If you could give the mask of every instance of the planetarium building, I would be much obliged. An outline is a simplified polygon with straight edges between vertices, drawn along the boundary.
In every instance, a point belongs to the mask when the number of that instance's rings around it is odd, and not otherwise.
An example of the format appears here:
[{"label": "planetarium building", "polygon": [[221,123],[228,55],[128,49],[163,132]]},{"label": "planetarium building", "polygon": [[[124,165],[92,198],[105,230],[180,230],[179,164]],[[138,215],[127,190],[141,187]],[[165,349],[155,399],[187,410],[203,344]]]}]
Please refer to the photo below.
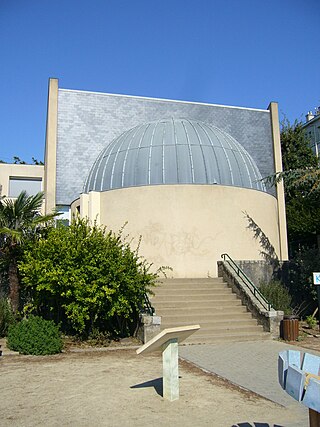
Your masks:
[{"label": "planetarium building", "polygon": [[234,260],[261,260],[261,248],[248,227],[247,214],[258,224],[274,246],[280,259],[287,259],[286,233],[283,188],[267,189],[261,179],[281,169],[281,159],[277,104],[273,103],[265,110],[186,102],[60,89],[56,79],[50,79],[49,86],[45,171],[46,211],[57,207],[69,221],[73,212],[116,231],[126,224],[125,231],[136,245],[141,237],[140,253],[156,267],[164,265],[172,267],[172,277],[204,277],[217,275],[217,263],[222,253],[228,253]]}]

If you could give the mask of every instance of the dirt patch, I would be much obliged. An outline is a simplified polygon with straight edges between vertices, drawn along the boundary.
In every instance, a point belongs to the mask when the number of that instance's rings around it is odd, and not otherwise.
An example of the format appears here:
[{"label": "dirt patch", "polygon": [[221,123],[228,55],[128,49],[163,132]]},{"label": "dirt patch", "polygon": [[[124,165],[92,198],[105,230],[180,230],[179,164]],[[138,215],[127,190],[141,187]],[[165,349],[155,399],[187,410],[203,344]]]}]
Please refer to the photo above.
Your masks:
[{"label": "dirt patch", "polygon": [[111,351],[96,351],[72,352],[51,356],[36,356],[4,355],[0,360],[1,384],[1,398],[0,403],[1,427],[30,426],[148,426],[152,425],[163,426],[173,425],[180,426],[231,426],[246,422],[253,426],[255,421],[271,426],[275,424],[287,426],[296,419],[296,414],[291,410],[283,408],[249,392],[245,392],[213,375],[208,375],[194,366],[183,360],[180,364],[180,399],[174,402],[170,402],[162,398],[162,366],[161,355],[139,356],[131,349],[115,349]]},{"label": "dirt patch", "polygon": [[305,348],[307,351],[307,349],[314,350],[320,352],[320,331],[318,325],[317,327],[312,329],[313,328],[308,327],[305,322],[300,322],[299,327],[299,337],[297,341],[291,342],[290,343],[290,344]]}]

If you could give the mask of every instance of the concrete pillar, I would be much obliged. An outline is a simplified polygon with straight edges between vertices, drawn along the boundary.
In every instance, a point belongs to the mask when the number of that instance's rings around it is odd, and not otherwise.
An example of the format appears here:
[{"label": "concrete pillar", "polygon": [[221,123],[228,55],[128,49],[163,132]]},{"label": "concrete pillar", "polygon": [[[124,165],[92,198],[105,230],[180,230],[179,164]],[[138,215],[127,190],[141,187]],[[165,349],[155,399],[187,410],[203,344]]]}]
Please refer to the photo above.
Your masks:
[{"label": "concrete pillar", "polygon": [[178,338],[168,340],[164,346],[162,355],[163,361],[163,397],[171,401],[179,399],[179,385],[178,362]]},{"label": "concrete pillar", "polygon": [[[281,261],[288,260],[288,251],[287,230],[286,219],[285,204],[284,187],[283,180],[276,185],[278,205],[278,218],[279,230],[280,252],[279,257]],[[280,131],[279,123],[278,104],[275,102],[271,102],[268,108],[270,112],[271,118],[271,123],[273,143],[274,159],[275,172],[282,172],[282,156],[281,152]]]},{"label": "concrete pillar", "polygon": [[81,218],[89,218],[89,195],[87,194],[81,194],[80,197],[80,214]]},{"label": "concrete pillar", "polygon": [[100,203],[100,197],[101,193],[92,191],[90,192],[89,193],[89,199],[88,216],[89,220],[93,223],[95,221],[97,225],[101,225]]},{"label": "concrete pillar", "polygon": [[47,113],[46,136],[45,159],[44,185],[45,199],[45,212],[50,213],[56,206],[56,161],[57,139],[58,108],[58,79],[53,79],[49,79]]}]

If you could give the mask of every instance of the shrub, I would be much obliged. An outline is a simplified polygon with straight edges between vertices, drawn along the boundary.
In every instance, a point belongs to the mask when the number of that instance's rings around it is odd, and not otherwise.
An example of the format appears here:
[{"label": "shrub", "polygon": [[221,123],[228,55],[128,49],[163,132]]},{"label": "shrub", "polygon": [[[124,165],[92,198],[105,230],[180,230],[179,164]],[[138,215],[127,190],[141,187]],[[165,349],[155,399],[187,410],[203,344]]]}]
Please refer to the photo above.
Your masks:
[{"label": "shrub", "polygon": [[58,323],[62,322],[65,333],[75,333],[82,337],[88,337],[93,331],[114,336],[125,336],[133,333],[137,319],[137,314],[144,301],[144,293],[148,291],[154,283],[158,276],[150,271],[151,265],[140,257],[137,250],[132,250],[129,244],[123,237],[121,231],[117,234],[95,225],[91,226],[87,221],[78,218],[73,221],[69,227],[60,227],[50,230],[46,238],[35,242],[25,253],[23,261],[19,265],[19,270],[23,286],[36,310],[44,317],[51,317]]},{"label": "shrub", "polygon": [[271,304],[275,310],[280,310],[284,312],[284,314],[289,314],[292,312],[291,303],[291,297],[288,290],[281,282],[277,281],[272,281],[268,284],[261,284],[259,288],[260,291]]},{"label": "shrub", "polygon": [[306,322],[309,327],[309,328],[314,329],[317,325],[317,319],[312,315],[310,315],[306,317]]},{"label": "shrub", "polygon": [[320,263],[320,254],[318,249],[304,249],[297,253],[296,253],[294,258],[286,265],[287,271],[286,284],[292,296],[294,306],[302,307],[302,314],[305,316],[312,314],[318,305],[317,291],[317,287],[313,285],[312,272],[318,271]]},{"label": "shrub", "polygon": [[40,317],[35,316],[31,316],[27,319],[25,319],[18,323],[9,327],[7,340],[7,344],[10,349],[14,351],[17,351],[22,354],[41,355],[47,355],[61,352],[63,345],[59,329],[52,321],[45,320]]},{"label": "shrub", "polygon": [[15,323],[15,318],[10,305],[8,301],[5,297],[1,297],[3,298],[0,298],[0,337],[3,337],[7,335],[8,330],[9,326]]}]

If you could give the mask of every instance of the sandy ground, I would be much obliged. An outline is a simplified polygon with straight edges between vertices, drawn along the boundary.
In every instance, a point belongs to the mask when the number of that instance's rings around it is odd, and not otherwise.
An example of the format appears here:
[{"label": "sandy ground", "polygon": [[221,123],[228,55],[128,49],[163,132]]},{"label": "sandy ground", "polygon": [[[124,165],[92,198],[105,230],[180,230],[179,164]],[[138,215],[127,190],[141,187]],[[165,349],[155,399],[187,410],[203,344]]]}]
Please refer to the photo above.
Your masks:
[{"label": "sandy ground", "polygon": [[238,425],[271,427],[288,426],[296,419],[293,411],[282,407],[246,391],[242,391],[220,379],[208,374],[185,362],[180,362],[180,400],[170,402],[162,398],[162,363],[160,354],[148,356],[136,355],[135,351],[127,349],[89,352],[69,353],[52,356],[35,357],[37,356],[4,355],[0,359],[0,425],[4,427],[25,426],[149,426],[176,426],[191,427],[206,426],[229,427]]}]

